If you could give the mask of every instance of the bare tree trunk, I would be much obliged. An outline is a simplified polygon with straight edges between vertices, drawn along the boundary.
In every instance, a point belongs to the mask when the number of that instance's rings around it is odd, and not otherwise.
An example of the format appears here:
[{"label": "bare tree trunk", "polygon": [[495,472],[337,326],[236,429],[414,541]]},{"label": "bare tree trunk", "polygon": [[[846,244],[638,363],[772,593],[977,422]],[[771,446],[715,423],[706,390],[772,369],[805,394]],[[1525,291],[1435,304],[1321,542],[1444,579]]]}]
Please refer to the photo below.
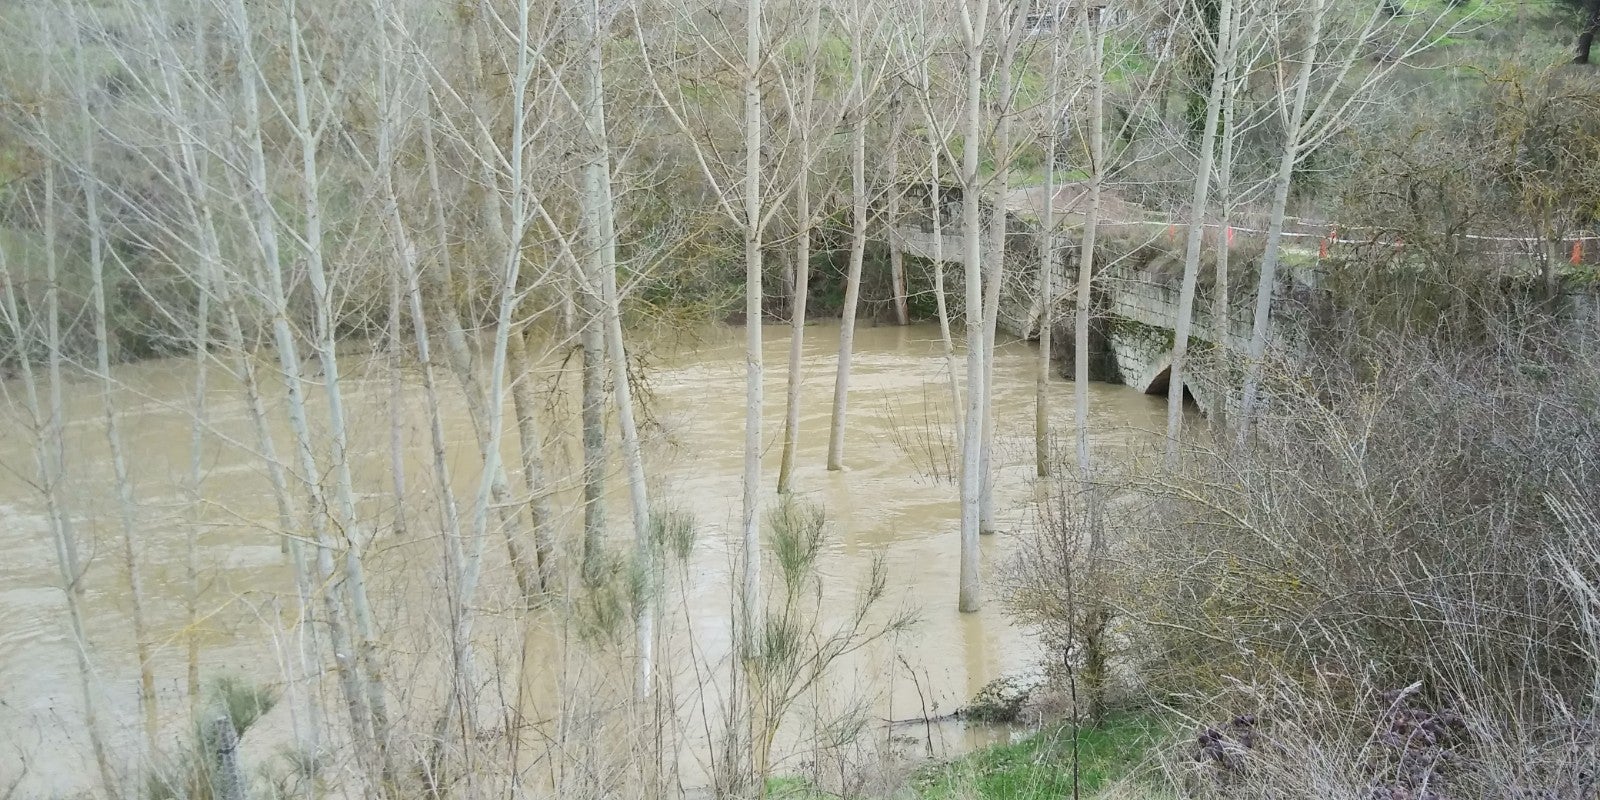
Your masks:
[{"label": "bare tree trunk", "polygon": [[400,347],[400,319],[402,312],[400,277],[397,271],[391,270],[389,275],[390,293],[386,334],[386,358],[389,375],[389,390],[390,468],[395,504],[393,534],[403,537],[407,529],[405,501],[407,497],[404,458],[405,447],[403,421],[406,417]]},{"label": "bare tree trunk", "polygon": [[[532,215],[530,211],[531,182],[527,164],[528,89],[534,69],[533,44],[529,37],[530,0],[518,0],[515,6],[516,26],[509,33],[514,37],[515,69],[511,79],[511,126],[506,154],[504,200],[507,210],[507,226],[499,255],[499,294],[488,371],[488,384],[484,391],[485,425],[480,435],[483,474],[475,498],[472,531],[473,546],[465,557],[458,585],[459,606],[465,612],[471,608],[481,576],[492,497],[495,505],[503,505],[506,489],[500,451],[504,432],[503,399],[505,395],[507,353],[518,301],[522,261],[521,249]],[[459,636],[470,643],[473,614],[464,612]],[[525,559],[517,568],[520,584],[526,577],[534,589]],[[513,560],[521,555],[519,547],[512,550]],[[508,545],[514,540],[511,530],[507,531]]]},{"label": "bare tree trunk", "polygon": [[[319,680],[323,668],[320,647],[315,629],[314,591],[305,553],[297,509],[289,488],[284,462],[280,460],[271,434],[254,356],[246,346],[237,300],[230,285],[231,277],[219,268],[213,288],[223,315],[224,343],[234,361],[233,375],[242,385],[246,406],[261,458],[265,462],[276,506],[281,551],[288,556],[297,591],[298,617],[293,635],[296,642],[299,676],[287,676],[295,739],[306,753],[317,753],[320,746],[321,718],[317,690],[302,683]],[[242,219],[253,219],[251,191],[243,188],[234,199]],[[265,283],[258,265],[254,279],[257,286]],[[191,180],[197,180],[197,171],[188,166]],[[240,280],[247,284],[253,279],[240,275]]]},{"label": "bare tree trunk", "polygon": [[606,241],[602,286],[607,326],[607,341],[618,410],[618,418],[634,528],[637,569],[644,580],[643,605],[638,611],[636,626],[636,643],[639,655],[635,697],[646,699],[651,695],[654,685],[654,606],[657,581],[646,478],[643,465],[642,445],[633,412],[630,379],[628,375],[614,252],[613,210],[608,166],[601,220]]},{"label": "bare tree trunk", "polygon": [[[420,290],[418,256],[401,215],[393,175],[398,87],[391,84],[390,63],[396,56],[389,33],[394,13],[390,0],[374,0],[380,30],[378,158],[379,186],[382,195],[386,224],[394,249],[396,268],[392,273],[390,345],[398,355],[401,313],[410,313],[428,415],[432,462],[444,519],[443,541],[447,571],[453,576],[461,576],[465,560],[462,551],[462,529],[459,506],[451,479],[429,332]],[[455,592],[445,592],[449,609],[452,680],[446,711],[440,718],[445,726],[460,708],[464,732],[476,731],[477,722],[471,694],[473,678],[471,651],[464,623],[469,611],[460,604],[462,598]],[[431,118],[425,124],[425,145],[436,224],[440,225],[441,258],[446,258],[445,224],[431,136]],[[475,774],[470,747],[461,749],[467,797],[472,796]],[[441,736],[434,746],[431,763],[437,765],[446,737]],[[402,279],[405,307],[399,305]]]},{"label": "bare tree trunk", "polygon": [[1077,462],[1080,481],[1085,492],[1092,488],[1093,465],[1089,442],[1088,401],[1089,333],[1096,240],[1101,208],[1101,194],[1106,169],[1103,140],[1104,48],[1104,32],[1098,11],[1084,8],[1089,35],[1093,38],[1089,132],[1090,153],[1089,192],[1083,235],[1080,248],[1075,302],[1074,351],[1074,386]]},{"label": "bare tree trunk", "polygon": [[1216,265],[1214,279],[1212,314],[1212,334],[1213,342],[1220,356],[1219,363],[1226,363],[1228,351],[1230,293],[1229,272],[1232,238],[1231,218],[1234,203],[1232,193],[1232,172],[1236,138],[1234,129],[1235,85],[1231,75],[1224,89],[1224,97],[1221,112],[1220,144],[1222,149],[1218,174],[1218,197],[1220,225],[1216,248]]},{"label": "bare tree trunk", "polygon": [[891,283],[896,323],[902,326],[909,324],[907,290],[903,250],[899,235],[901,187],[899,171],[899,156],[902,128],[900,95],[896,91],[889,98],[890,129],[885,170],[888,187],[885,210]]},{"label": "bare tree trunk", "polygon": [[603,563],[603,541],[605,526],[604,489],[606,467],[605,422],[606,395],[605,390],[605,347],[602,314],[597,288],[591,284],[598,277],[592,272],[583,280],[579,308],[583,320],[580,335],[582,362],[581,434],[583,446],[583,463],[582,472],[584,507],[584,529],[583,552],[585,574],[591,578],[597,578]]},{"label": "bare tree trunk", "polygon": [[[139,571],[136,544],[136,511],[114,398],[114,384],[110,369],[111,336],[108,330],[105,279],[104,230],[99,208],[99,187],[95,164],[94,138],[95,124],[89,108],[89,86],[84,65],[82,40],[74,42],[80,116],[83,129],[80,169],[85,208],[93,298],[96,361],[107,441],[111,457],[118,507],[124,566],[130,588],[129,607],[140,677],[139,699],[147,747],[153,750],[158,744],[158,712],[149,636],[143,608],[143,586]],[[198,691],[198,650],[196,603],[198,584],[194,562],[195,524],[189,525],[188,669],[191,704]],[[197,420],[194,430],[198,441],[204,405],[205,345],[208,288],[203,279],[198,285],[196,336],[193,344],[197,349]],[[190,476],[191,497],[197,502],[198,452]],[[78,40],[77,25],[74,18],[74,38]]]},{"label": "bare tree trunk", "polygon": [[1053,282],[1056,260],[1055,238],[1056,166],[1060,125],[1064,115],[1060,105],[1059,91],[1060,43],[1052,38],[1049,67],[1046,115],[1047,122],[1045,156],[1045,202],[1041,217],[1041,229],[1039,233],[1039,286],[1038,349],[1036,361],[1035,434],[1035,464],[1037,477],[1049,477],[1052,472],[1049,433],[1049,383],[1055,300]]},{"label": "bare tree trunk", "polygon": [[[444,346],[447,363],[464,393],[480,452],[486,448],[490,414],[500,414],[500,407],[491,404],[476,369],[474,354],[452,296],[454,280],[449,251],[447,219],[445,214],[430,120],[424,127],[424,147],[430,190],[434,197],[434,214],[440,237],[439,312],[444,329]],[[500,523],[514,577],[525,602],[537,597],[541,589],[533,561],[524,552],[517,535],[521,527],[510,495],[509,484],[504,468],[500,466],[492,473],[490,486],[495,512]],[[496,221],[496,240],[505,248],[507,238],[496,214],[490,214]],[[541,534],[536,530],[536,549]]]},{"label": "bare tree trunk", "polygon": [[583,320],[580,335],[582,359],[582,416],[584,524],[583,557],[584,576],[594,581],[601,576],[605,522],[604,485],[606,467],[605,420],[606,396],[605,390],[606,326],[601,274],[606,268],[604,251],[608,244],[603,232],[602,215],[605,196],[609,191],[609,173],[604,115],[602,34],[598,9],[593,0],[585,0],[583,7],[586,32],[582,110],[587,131],[579,206],[579,221],[582,258],[578,307]]},{"label": "bare tree trunk", "polygon": [[[298,513],[291,495],[283,463],[277,454],[268,423],[253,355],[246,348],[236,303],[225,277],[216,283],[217,300],[224,312],[226,342],[236,362],[234,370],[244,389],[247,410],[262,458],[266,465],[278,516],[279,535],[284,552],[288,555],[297,590],[299,618],[295,632],[301,678],[314,683],[320,676],[323,666],[321,650],[315,628],[314,591],[302,542]],[[296,739],[307,753],[317,753],[320,746],[321,716],[315,686],[303,686],[290,675],[290,702],[305,715],[296,714]]]},{"label": "bare tree trunk", "polygon": [[851,141],[851,181],[852,235],[841,324],[839,349],[831,419],[827,469],[832,471],[843,470],[844,438],[846,434],[848,398],[854,332],[863,266],[868,216],[865,165],[867,106],[863,85],[864,59],[859,25],[852,25],[852,82],[850,94],[854,119]]},{"label": "bare tree trunk", "polygon": [[820,37],[821,3],[812,6],[807,25],[807,69],[802,88],[802,100],[799,115],[799,143],[801,162],[795,188],[797,229],[791,312],[791,335],[788,367],[783,449],[781,455],[777,489],[779,493],[791,492],[799,437],[804,338],[809,290],[809,266],[811,251],[812,216],[810,192],[810,174],[812,157],[811,118],[815,108],[816,76]]},{"label": "bare tree trunk", "polygon": [[979,510],[982,478],[980,453],[981,449],[986,356],[982,287],[982,234],[980,214],[980,182],[978,172],[982,109],[981,103],[983,48],[988,12],[988,0],[978,0],[978,14],[973,14],[964,0],[962,10],[966,31],[966,98],[962,168],[967,364],[965,432],[962,441],[961,521],[960,572],[958,606],[961,612],[975,612],[982,607],[979,571]]},{"label": "bare tree trunk", "polygon": [[303,44],[297,14],[291,5],[290,20],[290,64],[293,86],[295,115],[294,132],[300,143],[301,182],[304,219],[303,233],[308,281],[314,307],[314,339],[328,407],[337,520],[346,537],[344,573],[359,641],[359,653],[372,731],[384,784],[388,786],[396,775],[389,750],[389,730],[384,665],[366,586],[362,553],[370,537],[362,534],[355,507],[353,480],[350,469],[347,423],[335,338],[332,295],[323,261],[321,205],[317,154],[319,134],[310,114],[307,86],[302,73]]},{"label": "bare tree trunk", "polygon": [[[49,387],[49,410],[41,405],[28,344],[28,337],[15,293],[16,282],[11,276],[3,242],[0,242],[0,282],[6,315],[35,440],[35,466],[66,601],[87,731],[101,784],[108,795],[116,796],[121,792],[100,729],[92,687],[93,672],[81,606],[84,591],[81,581],[84,573],[71,520],[64,506],[65,456],[64,438],[65,408],[62,396],[59,284],[57,279],[56,192],[55,169],[47,167],[44,172],[44,201],[43,218],[46,280],[45,303],[46,350]],[[43,87],[47,97],[51,89],[47,76]]]},{"label": "bare tree trunk", "polygon": [[951,398],[952,425],[956,432],[958,443],[962,440],[963,419],[961,397],[957,374],[958,370],[950,322],[945,284],[943,217],[944,209],[940,167],[943,144],[933,109],[929,75],[924,67],[920,73],[927,130],[930,169],[929,180],[935,302]]},{"label": "bare tree trunk", "polygon": [[985,341],[980,462],[981,483],[979,528],[982,535],[996,532],[993,491],[994,485],[993,450],[995,423],[993,408],[993,372],[999,310],[999,293],[1004,280],[1011,151],[1011,114],[1013,83],[1012,66],[1028,5],[1019,3],[1010,27],[1006,31],[996,63],[998,108],[995,126],[996,148],[994,156],[995,174],[992,179],[992,216],[990,220],[990,261],[985,278],[983,317]]},{"label": "bare tree trunk", "polygon": [[555,566],[554,516],[551,507],[541,448],[543,439],[538,426],[537,403],[534,392],[532,364],[527,352],[528,329],[512,333],[508,341],[508,362],[512,375],[511,389],[514,413],[517,421],[521,465],[526,490],[529,494],[528,504],[535,548],[534,565],[540,587],[547,592],[554,588],[557,576]]},{"label": "bare tree trunk", "polygon": [[304,486],[310,500],[309,520],[317,543],[317,569],[323,590],[330,640],[350,720],[358,760],[369,777],[381,773],[381,760],[375,750],[368,701],[347,632],[344,594],[334,562],[335,545],[330,529],[326,500],[318,480],[321,471],[315,459],[305,407],[296,340],[291,330],[277,238],[275,214],[269,198],[257,87],[259,65],[253,51],[248,15],[243,0],[233,0],[232,13],[239,49],[245,123],[243,128],[249,160],[248,185],[257,243],[260,248],[275,346],[287,389],[289,422],[294,433]]},{"label": "bare tree trunk", "polygon": [[1190,209],[1190,219],[1178,313],[1169,372],[1167,438],[1165,446],[1165,461],[1170,468],[1177,465],[1183,413],[1184,369],[1192,318],[1211,177],[1222,95],[1230,71],[1224,55],[1232,50],[1233,0],[1220,0],[1218,35],[1214,51],[1217,61],[1207,98],[1206,111]]},{"label": "bare tree trunk", "polygon": [[[651,534],[650,509],[640,436],[634,414],[630,379],[621,315],[621,301],[617,278],[615,206],[612,192],[609,141],[605,112],[604,51],[606,32],[603,28],[598,0],[585,0],[584,9],[587,39],[582,106],[588,141],[583,169],[582,232],[590,277],[599,285],[604,342],[611,368],[635,537],[635,571],[644,584],[635,624],[637,663],[635,695],[640,701],[650,697],[654,687],[654,618],[656,571]],[[759,334],[759,315],[752,326]]]},{"label": "bare tree trunk", "polygon": [[[1090,587],[1095,587],[1103,573],[1107,556],[1105,536],[1100,522],[1101,500],[1094,490],[1094,470],[1089,443],[1088,394],[1089,326],[1092,296],[1094,257],[1105,174],[1103,101],[1105,73],[1103,10],[1085,5],[1084,18],[1092,49],[1089,133],[1090,157],[1090,179],[1088,205],[1080,253],[1076,305],[1075,338],[1075,420],[1080,491],[1086,504],[1088,536],[1085,570]],[[1087,704],[1089,714],[1093,719],[1100,715],[1104,664],[1103,632],[1108,613],[1103,596],[1091,589],[1090,606],[1084,616],[1084,673],[1091,688]]]},{"label": "bare tree trunk", "polygon": [[1296,80],[1294,95],[1285,124],[1286,136],[1275,179],[1273,201],[1265,249],[1257,283],[1252,331],[1241,398],[1236,443],[1241,447],[1247,443],[1253,420],[1269,332],[1272,293],[1276,284],[1276,274],[1288,197],[1305,127],[1305,112],[1312,74],[1314,70],[1327,9],[1327,0],[1312,0],[1310,26]]},{"label": "bare tree trunk", "polygon": [[[1232,180],[1233,161],[1237,140],[1235,128],[1235,106],[1236,82],[1230,68],[1229,80],[1224,84],[1219,135],[1221,151],[1218,178],[1219,229],[1215,246],[1216,258],[1213,280],[1210,336],[1216,356],[1214,366],[1219,376],[1228,374],[1232,363],[1230,340],[1231,333],[1230,258],[1233,241],[1232,214],[1234,204]],[[1213,430],[1219,432],[1225,428],[1230,391],[1225,380],[1218,380],[1220,391],[1210,414]],[[1232,64],[1233,52],[1226,56]]]},{"label": "bare tree trunk", "polygon": [[[407,271],[407,295],[425,398],[429,412],[430,440],[435,481],[439,488],[445,523],[444,540],[446,566],[450,574],[460,575],[466,562],[462,546],[463,533],[458,503],[451,479],[438,391],[433,366],[430,336],[420,290],[416,253],[404,239],[404,229],[397,226],[396,245],[403,248],[402,261]],[[469,611],[461,606],[459,593],[446,591],[451,635],[452,689],[446,710],[441,716],[441,725],[448,725],[458,708],[463,716],[463,731],[477,731],[476,709],[472,701],[473,673],[470,641],[466,640],[463,621]],[[463,775],[468,782],[466,796],[472,796],[471,783],[475,779],[471,748],[463,748]],[[444,739],[442,735],[434,746],[433,763],[437,764]]]}]

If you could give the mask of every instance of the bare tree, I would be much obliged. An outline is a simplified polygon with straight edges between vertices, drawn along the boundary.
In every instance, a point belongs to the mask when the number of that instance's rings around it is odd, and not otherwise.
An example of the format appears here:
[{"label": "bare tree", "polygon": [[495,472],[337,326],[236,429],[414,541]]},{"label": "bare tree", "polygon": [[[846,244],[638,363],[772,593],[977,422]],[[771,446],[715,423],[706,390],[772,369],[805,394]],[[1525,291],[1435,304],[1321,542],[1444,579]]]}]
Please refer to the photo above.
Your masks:
[{"label": "bare tree", "polygon": [[1105,28],[1101,10],[1084,7],[1085,30],[1092,40],[1089,73],[1091,88],[1088,128],[1089,144],[1089,194],[1079,254],[1075,304],[1074,339],[1074,398],[1077,463],[1080,479],[1086,491],[1090,488],[1093,466],[1089,442],[1088,397],[1089,326],[1092,306],[1094,259],[1101,210],[1101,197],[1107,169],[1104,147],[1103,103],[1105,75],[1104,46]]},{"label": "bare tree", "polygon": [[949,127],[942,123],[939,111],[947,104],[946,97],[935,97],[934,62],[940,32],[932,15],[919,15],[914,37],[900,34],[899,44],[907,71],[914,75],[918,102],[923,113],[924,135],[928,161],[927,174],[929,227],[932,245],[931,262],[933,275],[935,304],[951,399],[952,425],[959,441],[963,427],[961,393],[945,285],[944,224],[946,209],[946,192],[941,175],[941,164],[953,158],[948,143]]},{"label": "bare tree", "polygon": [[990,180],[991,200],[989,259],[985,281],[982,314],[984,330],[984,378],[981,407],[980,486],[979,531],[986,534],[995,532],[993,449],[995,427],[993,381],[994,351],[998,326],[1000,290],[1004,280],[1011,163],[1015,155],[1012,131],[1012,120],[1015,103],[1013,66],[1027,17],[1028,3],[1018,2],[1007,18],[1004,3],[1000,9],[1008,24],[1000,30],[1005,37],[997,41],[994,70],[996,75],[994,173]]},{"label": "bare tree", "polygon": [[635,568],[645,587],[643,603],[636,611],[636,647],[639,660],[635,691],[639,699],[649,698],[654,686],[654,629],[653,600],[655,573],[650,512],[641,444],[635,418],[621,316],[620,295],[617,283],[615,212],[611,182],[610,152],[604,109],[604,46],[606,35],[598,0],[584,1],[586,44],[582,101],[588,146],[583,175],[584,242],[594,278],[598,280],[603,305],[605,342],[611,367],[635,536]]},{"label": "bare tree", "polygon": [[799,81],[800,104],[790,116],[797,122],[799,160],[795,184],[796,232],[790,325],[791,330],[786,389],[784,429],[777,488],[780,494],[791,492],[800,434],[800,397],[803,376],[802,367],[809,288],[811,249],[814,224],[811,193],[811,174],[816,148],[813,133],[821,42],[822,2],[814,2],[811,7],[806,23],[805,62]]},{"label": "bare tree", "polygon": [[[318,579],[324,584],[323,597],[330,640],[350,722],[357,760],[372,778],[382,769],[372,727],[370,697],[364,688],[358,660],[349,636],[345,597],[334,558],[338,548],[334,541],[327,499],[317,478],[321,472],[315,457],[302,386],[297,341],[291,329],[278,241],[278,223],[269,195],[258,86],[261,76],[254,48],[249,15],[243,0],[233,0],[230,16],[237,42],[244,123],[240,129],[248,162],[247,179],[250,212],[263,270],[263,289],[272,318],[272,332],[280,366],[284,374],[288,401],[288,416],[293,431],[303,487],[309,497],[309,517],[315,540]],[[360,554],[353,551],[347,558],[359,564]],[[298,32],[294,34],[294,46],[298,48]]]},{"label": "bare tree", "polygon": [[1190,206],[1184,265],[1169,373],[1167,435],[1165,458],[1169,467],[1176,466],[1182,422],[1185,370],[1205,225],[1205,216],[1211,184],[1218,121],[1230,67],[1224,55],[1231,52],[1234,24],[1234,0],[1220,0],[1216,40],[1208,44],[1213,64]]},{"label": "bare tree", "polygon": [[900,152],[902,144],[902,129],[904,124],[902,91],[898,83],[891,91],[888,101],[889,127],[885,168],[888,184],[885,200],[884,219],[890,269],[891,292],[896,323],[903,326],[909,324],[909,315],[903,247],[898,230],[901,219],[900,204],[904,190],[900,173]]},{"label": "bare tree", "polygon": [[989,20],[989,0],[963,0],[961,6],[965,61],[965,105],[961,181],[963,192],[963,219],[967,363],[966,402],[962,448],[959,607],[962,612],[975,612],[981,608],[978,541],[983,477],[981,470],[981,447],[986,368],[985,324],[983,319],[981,203],[979,169],[982,110],[981,97],[985,49]]},{"label": "bare tree", "polygon": [[[1310,5],[1297,15],[1274,17],[1274,38],[1280,51],[1298,44],[1301,48],[1292,91],[1280,91],[1277,108],[1285,133],[1272,185],[1273,191],[1266,245],[1257,282],[1250,341],[1235,436],[1241,445],[1248,440],[1255,413],[1271,324],[1272,295],[1275,290],[1289,193],[1297,165],[1323,143],[1350,123],[1352,109],[1399,67],[1455,30],[1462,22],[1447,23],[1447,14],[1442,11],[1429,20],[1399,34],[1384,62],[1351,80],[1351,74],[1364,59],[1362,49],[1386,27],[1387,16],[1379,3],[1325,46],[1326,25],[1333,19],[1333,10],[1327,0],[1309,0]],[[1317,93],[1312,91],[1313,76],[1320,72],[1326,73],[1326,83]],[[1544,263],[1553,269],[1555,258],[1547,255]],[[1282,101],[1286,93],[1290,98],[1286,107]],[[1554,272],[1546,272],[1547,286]]]},{"label": "bare tree", "polygon": [[[876,31],[865,31],[882,18],[861,0],[852,0],[851,15],[844,23],[850,30],[851,68],[851,85],[848,102],[851,131],[851,242],[840,333],[840,340],[831,417],[827,468],[833,471],[842,470],[846,428],[851,364],[857,312],[868,231],[869,203],[866,169],[866,142],[872,105],[876,99],[883,74],[879,69],[868,75],[868,49],[876,46]],[[863,37],[864,31],[873,33],[870,39]],[[897,190],[891,186],[888,191],[891,195]]]},{"label": "bare tree", "polygon": [[[105,430],[113,471],[125,571],[129,582],[129,613],[133,628],[140,678],[139,696],[147,747],[154,748],[158,740],[158,712],[149,636],[144,611],[144,596],[136,544],[136,509],[114,397],[115,387],[110,368],[111,337],[107,325],[105,265],[105,225],[101,216],[100,191],[95,162],[96,128],[91,109],[90,86],[85,65],[80,23],[75,12],[68,17],[72,29],[77,98],[83,137],[77,166],[84,199],[84,220],[88,239],[97,371]],[[197,597],[199,590],[195,560],[197,523],[190,523],[188,545],[188,606],[190,633],[187,637],[188,685],[192,712],[198,693]],[[198,286],[196,343],[201,345],[200,368],[197,372],[195,400],[199,420],[204,403],[204,347],[208,288],[203,282]],[[198,443],[203,424],[197,420],[194,429],[196,444],[191,463],[189,489],[192,503],[198,508]]]},{"label": "bare tree", "polygon": [[4,245],[0,243],[0,288],[3,292],[5,317],[23,387],[24,402],[34,440],[35,466],[68,613],[87,733],[101,784],[107,793],[114,794],[120,790],[102,734],[97,711],[98,701],[93,692],[93,669],[82,609],[84,566],[65,503],[65,450],[63,432],[65,409],[62,392],[59,285],[57,281],[56,232],[57,195],[55,169],[51,167],[44,176],[43,218],[46,284],[44,318],[48,389],[48,406],[41,402],[30,350],[33,340],[19,304]]}]

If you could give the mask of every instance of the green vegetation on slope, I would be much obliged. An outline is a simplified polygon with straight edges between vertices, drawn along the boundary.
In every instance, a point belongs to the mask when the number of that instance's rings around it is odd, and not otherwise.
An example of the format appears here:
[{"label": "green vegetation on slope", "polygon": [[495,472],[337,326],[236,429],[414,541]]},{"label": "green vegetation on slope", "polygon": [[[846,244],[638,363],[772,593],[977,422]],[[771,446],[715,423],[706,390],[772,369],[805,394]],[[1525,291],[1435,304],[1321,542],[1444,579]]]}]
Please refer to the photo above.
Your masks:
[{"label": "green vegetation on slope", "polygon": [[[1097,726],[1085,726],[1077,732],[1075,749],[1071,724],[1052,725],[1013,743],[991,746],[946,763],[924,769],[912,776],[906,795],[933,800],[980,798],[987,800],[1025,800],[1073,797],[1075,760],[1079,795],[1087,797],[1116,786],[1118,797],[1142,796],[1155,790],[1140,783],[1139,772],[1166,734],[1164,717],[1149,711],[1126,711],[1114,713]],[[808,800],[826,796],[802,778],[788,777],[770,781],[768,796],[780,800]]]}]

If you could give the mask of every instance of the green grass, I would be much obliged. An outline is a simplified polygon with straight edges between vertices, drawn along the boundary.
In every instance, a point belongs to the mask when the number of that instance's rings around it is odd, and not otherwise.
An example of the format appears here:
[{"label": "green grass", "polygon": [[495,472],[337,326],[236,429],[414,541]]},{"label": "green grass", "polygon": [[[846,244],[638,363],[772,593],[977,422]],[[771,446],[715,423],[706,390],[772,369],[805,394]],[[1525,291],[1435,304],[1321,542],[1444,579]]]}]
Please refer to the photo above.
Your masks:
[{"label": "green grass", "polygon": [[[952,761],[923,769],[913,777],[908,792],[897,793],[894,797],[913,796],[929,800],[1055,800],[1073,796],[1073,738],[1070,724],[1049,727],[1014,743],[987,747]],[[1139,773],[1153,748],[1164,738],[1164,719],[1156,713],[1140,711],[1117,712],[1096,727],[1085,727],[1078,735],[1079,790],[1082,797],[1093,797],[1096,792],[1114,785],[1118,787],[1118,797],[1127,797],[1125,790],[1138,786]],[[830,796],[797,777],[777,777],[768,781],[768,797],[777,800],[816,800]],[[1133,795],[1139,797],[1159,795],[1153,788]]]},{"label": "green grass", "polygon": [[[1073,737],[1070,725],[1042,730],[1017,743],[987,748],[921,774],[915,783],[918,795],[929,800],[948,798],[984,798],[992,800],[1023,800],[1070,797],[1073,789]],[[1086,795],[1112,783],[1132,777],[1151,750],[1163,737],[1162,718],[1148,712],[1124,712],[1112,715],[1097,727],[1082,729],[1078,736],[1079,789]]]}]

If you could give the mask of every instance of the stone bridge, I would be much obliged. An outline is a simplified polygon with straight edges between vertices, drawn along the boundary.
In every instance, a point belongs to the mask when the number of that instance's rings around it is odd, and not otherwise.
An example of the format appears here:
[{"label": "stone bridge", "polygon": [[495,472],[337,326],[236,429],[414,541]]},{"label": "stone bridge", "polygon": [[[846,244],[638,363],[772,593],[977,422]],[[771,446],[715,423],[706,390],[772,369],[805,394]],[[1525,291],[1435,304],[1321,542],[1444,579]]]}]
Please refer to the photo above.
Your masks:
[{"label": "stone bridge", "polygon": [[[1145,393],[1165,394],[1169,387],[1174,334],[1178,315],[1184,229],[1110,194],[1102,196],[1102,220],[1097,229],[1107,246],[1099,251],[1091,294],[1090,377],[1094,380],[1123,383]],[[1079,239],[1085,220],[1081,204],[1088,193],[1082,184],[1065,183],[1049,201],[1040,187],[1014,189],[1007,197],[1006,275],[1001,290],[999,325],[1006,334],[1035,340],[1046,301],[1039,296],[1037,222],[1048,201],[1059,222],[1052,280],[1058,292],[1048,301],[1055,311],[1052,337],[1061,345],[1055,354],[1070,377]],[[1238,387],[1251,333],[1255,289],[1253,277],[1248,286],[1234,285],[1225,320],[1213,321],[1210,288],[1202,286],[1195,299],[1184,382],[1187,393],[1208,413],[1237,398],[1223,387]],[[1328,225],[1295,219],[1285,227],[1269,348],[1285,351],[1297,348],[1311,291],[1326,283],[1319,241],[1330,235]],[[911,207],[926,210],[906,219],[892,232],[906,254],[942,264],[950,286],[961,287],[963,242],[960,232],[960,187],[943,187],[937,203],[930,202],[926,186],[910,189]],[[1538,262],[1505,243],[1518,240],[1479,235],[1473,247],[1490,247],[1505,272],[1537,273]],[[1593,287],[1575,286],[1567,290],[1563,307],[1581,319],[1600,323],[1600,296]],[[1240,258],[1234,276],[1254,275],[1255,265]],[[1574,265],[1583,253],[1581,242],[1600,239],[1582,234],[1572,248]],[[982,210],[985,232],[995,210],[992,203],[984,202]],[[964,292],[952,291],[948,299],[959,314]],[[1207,230],[1207,250],[1214,249],[1219,230]],[[1151,259],[1130,257],[1138,251],[1159,253]],[[1202,267],[1202,284],[1211,270]],[[930,210],[939,209],[938,226]]]},{"label": "stone bridge", "polygon": [[[1125,384],[1142,392],[1164,395],[1168,390],[1179,303],[1179,264],[1138,268],[1114,263],[1096,270],[1091,291],[1090,379]],[[1223,326],[1212,320],[1212,302],[1207,291],[1197,293],[1183,387],[1202,410],[1210,414],[1229,393],[1218,389],[1236,379],[1237,364],[1219,364],[1217,342],[1225,337],[1229,352],[1245,353],[1250,336],[1254,290],[1237,292]],[[1006,276],[1002,285],[998,327],[1005,333],[1024,339],[1037,339],[1045,302],[1038,293],[1038,246],[1033,222],[1014,214],[1008,228]],[[1053,263],[1053,339],[1061,345],[1057,352],[1064,373],[1070,377],[1078,253],[1077,226],[1070,219],[1058,232],[1058,254]],[[935,238],[931,224],[906,223],[894,231],[906,255],[943,263],[949,285],[960,287],[963,246],[957,218]],[[1101,233],[1163,237],[1165,232],[1143,223],[1123,223],[1101,226]],[[962,291],[951,291],[949,300],[958,314],[962,303]],[[1286,270],[1292,280],[1305,286],[1311,277]]]}]

